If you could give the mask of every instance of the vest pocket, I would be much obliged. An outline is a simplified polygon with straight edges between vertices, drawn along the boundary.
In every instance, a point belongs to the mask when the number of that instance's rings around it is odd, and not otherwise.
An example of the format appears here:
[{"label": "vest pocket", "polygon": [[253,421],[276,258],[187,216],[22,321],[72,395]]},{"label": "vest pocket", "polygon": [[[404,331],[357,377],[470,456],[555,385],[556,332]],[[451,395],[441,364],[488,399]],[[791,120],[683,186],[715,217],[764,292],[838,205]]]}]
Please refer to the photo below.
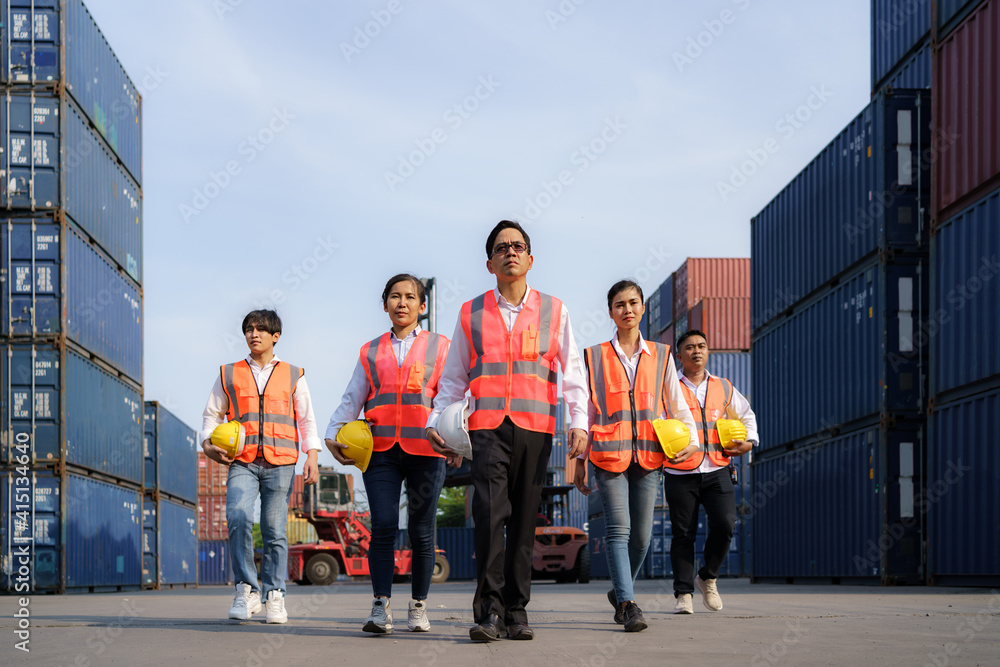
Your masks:
[{"label": "vest pocket", "polygon": [[522,332],[522,347],[521,352],[522,356],[525,360],[534,361],[538,359],[539,353],[539,332],[533,325],[529,325],[528,329]]},{"label": "vest pocket", "polygon": [[422,391],[423,387],[423,382],[426,370],[426,366],[422,365],[414,364],[410,369],[406,386],[406,393],[418,393]]},{"label": "vest pocket", "polygon": [[608,425],[602,425],[596,424],[592,425],[590,435],[594,441],[591,450],[591,460],[596,464],[607,462],[617,462],[620,458],[625,425],[621,421]]}]

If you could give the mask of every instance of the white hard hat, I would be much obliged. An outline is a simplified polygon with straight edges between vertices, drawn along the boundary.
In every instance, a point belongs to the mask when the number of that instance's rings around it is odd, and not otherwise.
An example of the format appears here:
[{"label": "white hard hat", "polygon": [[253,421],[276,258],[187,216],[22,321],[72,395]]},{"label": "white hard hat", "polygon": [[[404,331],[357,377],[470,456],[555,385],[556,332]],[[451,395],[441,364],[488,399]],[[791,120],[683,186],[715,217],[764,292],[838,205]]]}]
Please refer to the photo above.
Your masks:
[{"label": "white hard hat", "polygon": [[448,405],[443,411],[438,420],[437,429],[446,446],[457,454],[466,458],[472,459],[472,450],[468,427],[469,410],[466,399]]}]

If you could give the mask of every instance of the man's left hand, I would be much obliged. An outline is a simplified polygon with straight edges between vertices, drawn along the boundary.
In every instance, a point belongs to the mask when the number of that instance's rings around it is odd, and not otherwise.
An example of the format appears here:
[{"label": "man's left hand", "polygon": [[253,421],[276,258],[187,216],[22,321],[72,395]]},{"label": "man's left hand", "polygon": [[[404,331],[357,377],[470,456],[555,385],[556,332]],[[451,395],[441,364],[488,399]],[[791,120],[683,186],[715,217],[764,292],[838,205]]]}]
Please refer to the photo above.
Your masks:
[{"label": "man's left hand", "polygon": [[569,430],[569,450],[568,454],[570,458],[575,458],[584,453],[588,440],[587,433],[584,429],[574,428]]},{"label": "man's left hand", "polygon": [[307,485],[315,484],[318,480],[318,456],[319,450],[308,450],[307,457],[303,470],[304,482]]},{"label": "man's left hand", "polygon": [[724,455],[728,457],[738,457],[748,452],[753,448],[753,444],[747,441],[735,439],[731,441],[731,447],[723,449]]}]

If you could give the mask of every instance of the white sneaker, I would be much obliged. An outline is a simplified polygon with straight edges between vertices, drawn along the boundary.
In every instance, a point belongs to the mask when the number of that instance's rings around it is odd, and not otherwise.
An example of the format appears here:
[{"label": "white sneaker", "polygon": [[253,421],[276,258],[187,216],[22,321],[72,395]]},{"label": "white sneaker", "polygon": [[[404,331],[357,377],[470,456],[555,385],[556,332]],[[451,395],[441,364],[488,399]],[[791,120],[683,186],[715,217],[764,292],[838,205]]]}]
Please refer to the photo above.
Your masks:
[{"label": "white sneaker", "polygon": [[695,577],[695,587],[702,593],[703,597],[704,606],[711,611],[720,611],[723,607],[723,603],[717,591],[716,579],[711,579],[703,580],[698,576]]},{"label": "white sneaker", "polygon": [[288,618],[284,603],[284,596],[282,592],[277,590],[271,590],[264,605],[266,610],[266,617],[265,622],[271,624],[283,624],[287,622]]},{"label": "white sneaker", "polygon": [[426,632],[430,630],[430,624],[426,612],[425,602],[411,599],[409,603],[408,618],[408,630],[415,632]]},{"label": "white sneaker", "polygon": [[673,613],[676,614],[693,614],[692,594],[681,594],[676,597]]},{"label": "white sneaker", "polygon": [[238,620],[250,620],[253,614],[258,613],[263,609],[260,597],[260,593],[252,590],[250,584],[243,583],[236,585],[236,591],[233,603],[229,611],[228,618]]},{"label": "white sneaker", "polygon": [[391,612],[388,598],[375,598],[373,602],[371,612],[363,628],[363,631],[378,634],[391,634],[393,629]]}]

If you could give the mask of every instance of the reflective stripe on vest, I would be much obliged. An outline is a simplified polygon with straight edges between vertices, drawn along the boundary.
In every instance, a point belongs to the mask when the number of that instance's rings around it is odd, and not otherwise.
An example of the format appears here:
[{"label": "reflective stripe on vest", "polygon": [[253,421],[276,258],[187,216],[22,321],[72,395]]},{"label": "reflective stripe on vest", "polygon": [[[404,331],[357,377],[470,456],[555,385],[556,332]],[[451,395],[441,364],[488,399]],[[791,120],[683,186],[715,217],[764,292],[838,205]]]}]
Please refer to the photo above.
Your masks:
[{"label": "reflective stripe on vest", "polygon": [[432,404],[449,346],[449,339],[439,334],[421,331],[412,344],[400,366],[396,357],[389,332],[365,344],[360,351],[361,363],[368,379],[369,393],[364,407],[365,417],[371,424],[375,451],[386,451],[398,442],[404,451],[413,455],[440,457],[430,446],[425,435],[425,426],[432,409]]},{"label": "reflective stripe on vest", "polygon": [[557,370],[562,302],[558,299],[531,289],[510,332],[499,309],[494,292],[490,291],[462,305],[460,321],[470,346],[470,390],[474,400],[469,421],[470,430],[496,429],[507,415],[514,424],[526,430],[553,434],[555,429],[557,386]]},{"label": "reflective stripe on vest", "polygon": [[729,466],[730,460],[724,454],[716,427],[716,420],[724,417],[733,397],[733,385],[728,379],[709,376],[703,420],[702,408],[695,393],[681,379],[680,384],[699,435],[699,441],[702,448],[683,463],[677,464],[663,463],[668,467],[680,470],[693,470],[700,466],[707,450],[710,461],[717,466]]},{"label": "reflective stripe on vest", "polygon": [[637,364],[634,387],[630,386],[628,375],[624,365],[610,342],[587,348],[584,355],[589,373],[591,401],[596,408],[596,418],[590,429],[592,443],[590,458],[594,465],[611,472],[621,472],[627,469],[634,457],[643,468],[652,470],[661,467],[665,458],[651,424],[661,410],[664,402],[664,383],[669,347],[663,344],[647,341],[646,346],[652,349],[650,354],[640,353]]},{"label": "reflective stripe on vest", "polygon": [[297,382],[304,374],[304,369],[280,361],[273,367],[262,397],[248,362],[245,360],[221,367],[222,386],[229,400],[227,419],[242,422],[246,435],[244,452],[236,459],[249,463],[256,459],[259,445],[263,446],[264,459],[275,465],[294,464],[298,459],[299,439],[295,417],[294,393]]}]

